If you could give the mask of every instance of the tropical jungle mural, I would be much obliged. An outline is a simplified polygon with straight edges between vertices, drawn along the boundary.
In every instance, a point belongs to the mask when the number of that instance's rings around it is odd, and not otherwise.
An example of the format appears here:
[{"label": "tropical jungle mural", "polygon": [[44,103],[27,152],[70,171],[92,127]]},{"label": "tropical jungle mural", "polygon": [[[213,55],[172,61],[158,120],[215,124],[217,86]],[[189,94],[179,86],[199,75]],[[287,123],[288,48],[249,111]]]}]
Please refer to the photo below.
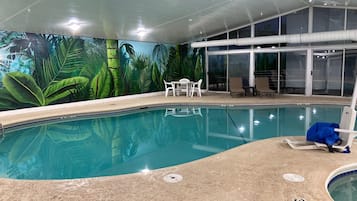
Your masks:
[{"label": "tropical jungle mural", "polygon": [[164,90],[163,80],[174,80],[184,77],[196,81],[204,77],[203,49],[192,49],[187,45],[178,45],[117,40],[41,34],[0,31],[0,110],[6,110],[88,100],[159,91]]}]

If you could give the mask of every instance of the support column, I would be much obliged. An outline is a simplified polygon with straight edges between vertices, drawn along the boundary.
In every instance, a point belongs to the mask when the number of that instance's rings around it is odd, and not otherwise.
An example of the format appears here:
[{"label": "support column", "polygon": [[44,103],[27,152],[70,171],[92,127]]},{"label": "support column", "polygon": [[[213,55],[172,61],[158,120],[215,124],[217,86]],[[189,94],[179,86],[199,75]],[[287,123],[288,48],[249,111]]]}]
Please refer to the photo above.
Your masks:
[{"label": "support column", "polygon": [[312,82],[313,76],[312,78],[313,62],[313,51],[310,47],[307,51],[306,62],[306,68],[305,85],[305,95],[307,96],[311,96],[312,94]]},{"label": "support column", "polygon": [[254,75],[255,69],[255,59],[254,52],[252,49],[250,52],[250,58],[249,73],[249,85],[250,87],[254,87],[255,85],[255,79]]}]

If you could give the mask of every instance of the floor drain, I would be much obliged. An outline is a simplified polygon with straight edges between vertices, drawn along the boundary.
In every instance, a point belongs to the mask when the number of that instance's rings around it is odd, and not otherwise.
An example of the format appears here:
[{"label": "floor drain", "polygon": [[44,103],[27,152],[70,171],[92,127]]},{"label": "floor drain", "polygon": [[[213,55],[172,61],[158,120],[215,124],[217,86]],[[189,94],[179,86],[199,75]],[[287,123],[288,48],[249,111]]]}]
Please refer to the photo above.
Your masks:
[{"label": "floor drain", "polygon": [[163,179],[165,182],[172,183],[177,183],[183,180],[183,176],[178,174],[172,174],[174,173],[170,174],[169,174],[163,177]]},{"label": "floor drain", "polygon": [[302,182],[304,181],[304,177],[303,176],[291,173],[287,173],[283,175],[283,178],[288,181],[293,182]]}]

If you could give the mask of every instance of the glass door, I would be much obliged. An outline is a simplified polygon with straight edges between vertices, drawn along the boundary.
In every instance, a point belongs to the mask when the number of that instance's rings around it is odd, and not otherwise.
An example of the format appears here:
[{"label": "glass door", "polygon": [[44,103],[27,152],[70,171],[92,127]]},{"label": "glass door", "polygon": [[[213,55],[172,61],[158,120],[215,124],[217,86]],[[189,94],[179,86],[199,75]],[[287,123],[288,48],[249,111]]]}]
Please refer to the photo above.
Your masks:
[{"label": "glass door", "polygon": [[345,64],[344,75],[344,79],[343,96],[352,96],[354,88],[355,81],[357,72],[357,49],[349,49],[351,50],[346,50],[345,57]]},{"label": "glass door", "polygon": [[306,51],[298,51],[294,52],[281,52],[280,61],[281,59],[280,66],[280,92],[284,94],[305,94],[306,65],[306,61],[307,55]]},{"label": "glass door", "polygon": [[225,55],[210,55],[208,58],[208,90],[215,91],[227,91],[227,56]]},{"label": "glass door", "polygon": [[313,71],[312,76],[313,74],[312,85],[312,95],[328,95],[341,96],[342,78],[342,64],[343,50],[325,50],[323,51],[314,51],[313,56],[314,54],[313,61]]},{"label": "glass door", "polygon": [[278,53],[272,53],[256,53],[255,56],[255,77],[265,77],[269,78],[269,88],[275,91],[278,91],[278,80],[279,82],[278,73]]},{"label": "glass door", "polygon": [[248,53],[243,53],[241,54],[235,54],[229,55],[229,72],[228,77],[241,77],[243,82],[243,86],[246,87],[250,86],[249,85],[249,74],[250,58],[250,54]]}]

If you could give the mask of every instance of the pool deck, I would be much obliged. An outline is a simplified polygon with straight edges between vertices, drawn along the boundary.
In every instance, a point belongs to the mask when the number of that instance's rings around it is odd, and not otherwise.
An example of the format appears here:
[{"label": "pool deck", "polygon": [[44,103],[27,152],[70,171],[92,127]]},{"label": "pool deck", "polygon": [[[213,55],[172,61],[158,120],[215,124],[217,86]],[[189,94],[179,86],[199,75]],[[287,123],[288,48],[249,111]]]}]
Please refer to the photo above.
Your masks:
[{"label": "pool deck", "polygon": [[[292,149],[282,142],[285,137],[278,137],[249,143],[227,151],[199,160],[176,166],[156,170],[146,173],[142,173],[114,176],[67,180],[51,180],[39,181],[4,179],[0,179],[0,200],[22,201],[37,200],[42,201],[51,200],[96,201],[100,200],[117,201],[145,201],[149,200],[158,201],[265,201],[326,201],[331,199],[325,189],[325,183],[331,172],[342,166],[357,162],[357,145],[353,146],[351,154],[334,153],[318,150],[310,150],[300,151]],[[24,109],[4,112],[0,112],[0,121],[5,127],[18,122],[31,120],[35,117],[46,118],[53,116],[74,115],[89,112],[94,112],[120,110],[133,107],[139,107],[163,104],[220,104],[228,105],[295,104],[341,104],[348,105],[351,98],[285,96],[267,97],[232,97],[223,94],[207,95],[200,97],[165,97],[160,94],[144,96],[137,96],[122,98],[115,98],[99,101],[93,101],[44,107],[35,109]],[[304,177],[305,181],[300,183],[287,181],[282,178],[284,173],[294,173]],[[183,181],[176,183],[166,183],[162,177],[172,173],[183,175]],[[301,137],[289,137],[293,139],[304,139]]]}]

